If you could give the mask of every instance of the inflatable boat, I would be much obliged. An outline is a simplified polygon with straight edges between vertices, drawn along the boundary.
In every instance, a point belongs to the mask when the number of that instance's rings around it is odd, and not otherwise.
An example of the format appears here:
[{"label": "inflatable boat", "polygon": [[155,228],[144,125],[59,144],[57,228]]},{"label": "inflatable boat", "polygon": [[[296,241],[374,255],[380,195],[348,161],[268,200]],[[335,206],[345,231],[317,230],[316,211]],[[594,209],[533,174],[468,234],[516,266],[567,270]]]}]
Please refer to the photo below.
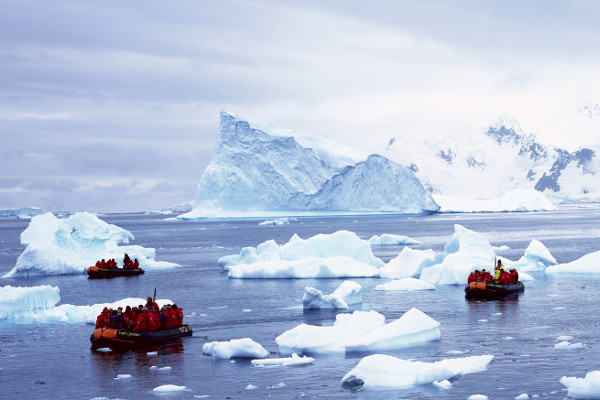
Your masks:
[{"label": "inflatable boat", "polygon": [[505,284],[478,282],[470,282],[465,288],[465,295],[467,299],[479,299],[483,300],[492,299],[497,299],[514,294],[517,294],[524,291],[525,287],[520,281],[516,283]]},{"label": "inflatable boat", "polygon": [[103,268],[92,266],[87,269],[88,277],[92,279],[109,278],[121,276],[131,276],[144,274],[145,271],[141,268],[132,269],[116,268]]},{"label": "inflatable boat", "polygon": [[156,331],[132,331],[123,329],[105,328],[96,328],[90,338],[92,345],[92,349],[104,348],[119,349],[128,349],[146,347],[174,339],[192,335],[192,328],[185,324],[179,327]]}]

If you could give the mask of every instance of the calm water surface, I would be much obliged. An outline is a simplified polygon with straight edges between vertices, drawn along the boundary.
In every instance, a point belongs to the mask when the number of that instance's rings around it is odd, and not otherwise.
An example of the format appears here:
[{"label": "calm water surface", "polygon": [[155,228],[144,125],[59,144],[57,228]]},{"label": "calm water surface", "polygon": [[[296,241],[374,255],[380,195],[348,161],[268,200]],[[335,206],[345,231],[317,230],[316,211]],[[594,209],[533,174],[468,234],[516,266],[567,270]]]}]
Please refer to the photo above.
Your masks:
[{"label": "calm water surface", "polygon": [[[87,305],[114,301],[127,297],[148,297],[157,288],[157,298],[170,298],[184,309],[185,321],[192,326],[195,336],[159,347],[155,356],[139,351],[100,353],[91,351],[89,337],[94,327],[86,324],[18,324],[0,321],[0,398],[29,399],[90,399],[96,397],[128,399],[166,398],[189,399],[207,396],[212,399],[282,398],[419,399],[464,399],[473,394],[483,394],[492,399],[512,399],[523,393],[546,399],[565,399],[566,390],[559,380],[563,375],[583,377],[587,372],[600,369],[598,276],[547,277],[538,273],[518,298],[486,302],[466,302],[462,286],[440,286],[431,292],[383,292],[374,290],[380,279],[353,279],[363,286],[363,310],[377,310],[390,322],[414,306],[441,323],[442,340],[430,344],[385,352],[396,357],[432,362],[447,358],[491,354],[495,356],[487,371],[455,378],[451,390],[440,390],[429,384],[406,390],[379,392],[363,390],[353,391],[342,388],[340,379],[367,354],[316,354],[314,364],[300,367],[256,368],[247,360],[218,360],[201,355],[204,342],[250,337],[279,358],[275,337],[301,323],[331,326],[337,313],[330,311],[303,312],[301,302],[305,286],[312,286],[330,294],[344,279],[230,280],[216,262],[220,256],[238,253],[243,246],[255,246],[271,238],[282,245],[296,232],[303,238],[347,228],[365,239],[375,234],[390,233],[406,235],[422,242],[413,248],[442,250],[454,232],[454,223],[482,233],[494,246],[510,246],[499,255],[517,261],[533,238],[541,241],[561,264],[600,250],[600,210],[596,208],[571,208],[549,213],[538,213],[408,216],[375,216],[320,218],[301,218],[281,226],[259,226],[260,220],[193,222],[166,222],[163,216],[132,214],[106,215],[102,219],[131,231],[137,239],[131,243],[156,248],[157,259],[180,263],[182,267],[167,271],[149,272],[139,277],[89,281],[85,275],[1,280],[1,285],[28,286],[47,284],[60,287],[61,304]],[[11,270],[22,250],[19,237],[29,221],[0,219],[0,274]],[[188,391],[160,396],[154,395],[151,389],[164,384],[184,385]],[[571,342],[584,344],[584,349],[560,350],[553,348],[561,335],[573,336]],[[374,252],[386,262],[401,252],[402,246],[375,247]],[[173,368],[167,373],[149,369],[153,366]],[[117,374],[130,374],[132,379],[116,380]],[[259,389],[245,390],[250,383]]]}]

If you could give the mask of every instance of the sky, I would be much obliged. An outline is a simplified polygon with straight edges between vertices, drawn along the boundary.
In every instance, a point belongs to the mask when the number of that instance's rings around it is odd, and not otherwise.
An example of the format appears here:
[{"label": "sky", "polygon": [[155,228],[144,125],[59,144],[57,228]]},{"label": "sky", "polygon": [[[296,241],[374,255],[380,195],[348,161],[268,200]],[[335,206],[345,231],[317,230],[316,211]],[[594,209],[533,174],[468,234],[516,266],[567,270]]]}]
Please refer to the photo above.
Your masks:
[{"label": "sky", "polygon": [[159,210],[192,200],[203,172],[210,161],[219,127],[219,111],[225,110],[279,127],[314,133],[368,152],[382,152],[392,137],[447,136],[457,131],[482,129],[504,115],[516,119],[525,132],[535,134],[539,141],[572,150],[598,142],[598,124],[582,117],[582,107],[600,104],[600,2],[591,0],[487,1],[318,0],[290,1],[223,0],[219,1],[130,1],[0,0],[0,204],[0,208],[39,207],[46,211],[130,212]]}]

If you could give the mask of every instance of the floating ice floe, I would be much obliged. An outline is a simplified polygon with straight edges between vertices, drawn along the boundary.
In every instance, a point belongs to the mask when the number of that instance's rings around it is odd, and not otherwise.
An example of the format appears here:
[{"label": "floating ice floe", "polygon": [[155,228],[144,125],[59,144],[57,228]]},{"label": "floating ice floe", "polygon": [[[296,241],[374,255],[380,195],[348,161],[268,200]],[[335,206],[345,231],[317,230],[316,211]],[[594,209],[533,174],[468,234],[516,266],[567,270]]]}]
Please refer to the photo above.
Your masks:
[{"label": "floating ice floe", "polygon": [[362,297],[362,286],[355,282],[351,281],[344,281],[331,295],[325,295],[318,289],[311,287],[305,287],[305,292],[302,301],[304,309],[348,309],[350,305],[360,304],[363,302]]},{"label": "floating ice floe", "polygon": [[388,278],[393,279],[418,276],[422,272],[423,268],[435,264],[437,259],[440,259],[444,256],[436,256],[435,252],[431,249],[425,250],[416,250],[406,247],[402,249],[399,255],[389,261],[384,267],[380,268],[379,272],[381,278]]},{"label": "floating ice floe", "polygon": [[580,349],[585,347],[582,343],[572,343],[569,341],[565,340],[555,344],[554,347],[556,349],[566,350],[575,349]]},{"label": "floating ice floe", "polygon": [[594,371],[588,372],[584,378],[568,377],[564,376],[560,379],[560,383],[567,387],[568,391],[567,396],[573,398],[600,399],[600,371]]},{"label": "floating ice floe", "polygon": [[106,223],[90,213],[81,212],[64,219],[58,219],[51,213],[47,213],[33,217],[28,226],[21,234],[21,243],[27,246],[23,253],[18,257],[15,267],[2,277],[8,278],[50,275],[80,274],[85,273],[88,267],[95,264],[97,260],[115,258],[121,265],[125,252],[133,259],[137,258],[142,268],[147,269],[156,269],[173,267],[179,264],[155,260],[155,250],[136,245],[118,246],[122,243],[126,244],[135,238],[130,232],[115,225]]},{"label": "floating ice floe", "polygon": [[431,290],[435,289],[435,286],[429,283],[419,279],[411,278],[404,278],[400,279],[396,279],[376,286],[374,290],[381,291],[412,291]]},{"label": "floating ice floe", "polygon": [[559,274],[600,274],[600,250],[583,256],[580,258],[569,263],[554,265],[546,268],[545,272],[552,275]]},{"label": "floating ice floe", "polygon": [[420,242],[407,236],[394,234],[386,234],[379,235],[375,235],[370,238],[369,241],[373,246],[394,245],[409,245],[420,244]]},{"label": "floating ice floe", "polygon": [[382,260],[374,256],[369,242],[361,239],[354,232],[344,231],[340,231],[330,234],[320,234],[305,240],[295,235],[285,244],[280,246],[273,240],[266,241],[256,247],[244,247],[239,255],[230,255],[222,257],[218,261],[228,272],[228,276],[232,278],[322,278],[345,277],[378,277],[378,268],[385,264]]},{"label": "floating ice floe", "polygon": [[186,386],[182,386],[170,384],[165,384],[167,385],[162,385],[157,387],[153,389],[153,392],[162,393],[176,392],[180,392],[186,390],[187,388]]},{"label": "floating ice floe", "polygon": [[[135,306],[146,303],[146,299],[138,298],[127,298],[110,303],[95,304],[90,306],[79,306],[68,304],[56,305],[60,300],[60,288],[47,285],[28,287],[15,287],[8,285],[0,288],[0,321],[11,321],[19,323],[43,322],[48,323],[64,322],[69,323],[94,323],[104,307],[116,309],[120,307]],[[174,303],[168,299],[157,299],[158,306]]]},{"label": "floating ice floe", "polygon": [[228,341],[218,341],[208,342],[204,344],[202,350],[203,354],[210,355],[220,359],[230,359],[235,357],[246,358],[267,358],[270,353],[259,344],[249,338],[244,338],[242,339],[235,339]]},{"label": "floating ice floe", "polygon": [[440,339],[439,323],[413,307],[400,318],[385,325],[385,316],[375,311],[356,311],[351,314],[337,314],[334,326],[316,326],[301,324],[283,333],[275,339],[282,353],[302,352],[319,353],[389,349],[409,346],[433,340]]},{"label": "floating ice floe", "polygon": [[306,356],[300,357],[294,352],[290,357],[286,358],[261,359],[257,360],[251,360],[252,364],[258,367],[270,367],[289,366],[293,366],[309,364],[314,362],[314,358]]},{"label": "floating ice floe", "polygon": [[524,271],[543,271],[547,269],[547,267],[557,264],[556,260],[545,246],[539,241],[534,239],[530,243],[525,251],[523,256],[517,261],[511,264],[510,266],[517,269],[521,275]]},{"label": "floating ice floe", "polygon": [[387,355],[375,354],[363,358],[357,365],[342,378],[342,383],[346,386],[361,386],[366,389],[377,390],[406,389],[422,384],[431,384],[436,381],[441,381],[468,374],[484,371],[493,359],[494,355],[485,355],[443,360],[435,362],[408,361]]}]

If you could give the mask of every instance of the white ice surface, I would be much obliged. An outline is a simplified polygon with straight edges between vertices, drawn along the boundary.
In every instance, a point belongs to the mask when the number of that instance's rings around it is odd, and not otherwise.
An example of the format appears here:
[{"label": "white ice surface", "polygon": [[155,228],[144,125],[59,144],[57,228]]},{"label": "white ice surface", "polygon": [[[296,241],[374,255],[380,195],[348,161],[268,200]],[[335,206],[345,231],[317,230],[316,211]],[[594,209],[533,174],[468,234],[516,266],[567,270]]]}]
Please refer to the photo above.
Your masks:
[{"label": "white ice surface", "polygon": [[373,246],[396,245],[409,245],[420,244],[420,242],[407,236],[402,235],[392,234],[385,233],[381,235],[375,235],[370,238],[369,241]]},{"label": "white ice surface", "polygon": [[545,269],[546,274],[556,275],[557,274],[600,274],[600,251],[596,251],[585,255],[580,258],[569,263],[554,265]]},{"label": "white ice surface", "polygon": [[370,277],[378,275],[378,268],[384,265],[383,261],[373,255],[370,242],[360,239],[355,233],[347,231],[340,231],[330,234],[319,234],[308,239],[301,239],[298,235],[294,235],[286,244],[279,245],[273,240],[266,241],[256,247],[244,247],[239,255],[230,255],[222,257],[218,261],[228,272],[228,276],[234,278],[320,278],[343,277]]},{"label": "white ice surface", "polygon": [[429,283],[419,279],[411,278],[400,278],[402,279],[397,279],[381,284],[377,285],[374,290],[383,291],[412,291],[431,290],[435,289],[435,286]]},{"label": "white ice surface", "polygon": [[394,279],[418,276],[422,271],[424,267],[430,266],[436,263],[436,254],[432,249],[422,250],[416,250],[406,247],[402,249],[399,255],[389,261],[384,267],[380,268],[379,273],[381,278],[387,278]]},{"label": "white ice surface", "polygon": [[356,311],[351,314],[337,314],[334,326],[316,326],[301,324],[283,333],[275,339],[282,353],[303,352],[322,353],[380,349],[392,349],[440,339],[439,323],[413,307],[400,318],[386,325],[384,316],[375,311]]},{"label": "white ice surface", "polygon": [[86,212],[79,212],[65,219],[58,219],[51,213],[46,213],[32,218],[28,226],[21,234],[21,243],[27,247],[18,258],[15,267],[2,277],[22,277],[52,275],[77,274],[85,273],[88,267],[95,264],[97,260],[114,258],[121,266],[125,252],[133,259],[137,258],[142,268],[147,269],[157,269],[174,267],[178,264],[155,260],[155,249],[135,245],[119,246],[128,243],[135,238],[130,232],[115,225],[106,223],[94,215]]},{"label": "white ice surface", "polygon": [[290,357],[286,358],[279,358],[265,359],[251,360],[252,364],[258,367],[269,367],[290,366],[303,365],[312,363],[316,360],[314,358],[306,356],[300,357],[294,352]]},{"label": "white ice surface", "polygon": [[560,380],[560,383],[567,387],[568,391],[567,395],[572,398],[600,399],[600,371],[595,370],[595,371],[588,372],[584,378],[570,377],[563,376]]},{"label": "white ice surface", "polygon": [[[56,306],[60,301],[60,288],[47,285],[28,287],[15,287],[8,285],[0,288],[0,321],[22,323],[56,323],[60,322],[73,323],[85,323],[94,324],[97,317],[105,307],[116,309],[119,307],[134,306],[147,303],[145,298],[127,298],[110,303],[103,303],[91,305],[79,305],[64,304]],[[168,299],[157,299],[158,306],[174,303]]]},{"label": "white ice surface", "polygon": [[355,282],[351,281],[344,281],[331,295],[325,295],[318,289],[311,287],[305,287],[305,292],[302,301],[304,309],[348,309],[350,305],[358,304],[362,303],[362,286]]},{"label": "white ice surface", "polygon": [[534,189],[514,189],[496,198],[478,199],[462,196],[457,196],[434,194],[433,197],[437,204],[441,207],[440,212],[504,212],[543,211],[553,211],[557,207],[540,192]]},{"label": "white ice surface", "polygon": [[203,354],[210,355],[220,359],[230,359],[235,357],[246,358],[263,358],[268,357],[269,352],[262,347],[261,345],[249,338],[243,338],[241,339],[235,339],[228,341],[218,341],[208,342],[204,344],[202,350]]},{"label": "white ice surface", "polygon": [[377,390],[405,389],[424,384],[430,384],[436,381],[441,381],[485,370],[494,357],[493,355],[485,355],[443,360],[435,362],[408,361],[387,355],[376,354],[365,357],[350,371],[342,379],[342,383],[352,386],[361,386],[366,389]]}]

